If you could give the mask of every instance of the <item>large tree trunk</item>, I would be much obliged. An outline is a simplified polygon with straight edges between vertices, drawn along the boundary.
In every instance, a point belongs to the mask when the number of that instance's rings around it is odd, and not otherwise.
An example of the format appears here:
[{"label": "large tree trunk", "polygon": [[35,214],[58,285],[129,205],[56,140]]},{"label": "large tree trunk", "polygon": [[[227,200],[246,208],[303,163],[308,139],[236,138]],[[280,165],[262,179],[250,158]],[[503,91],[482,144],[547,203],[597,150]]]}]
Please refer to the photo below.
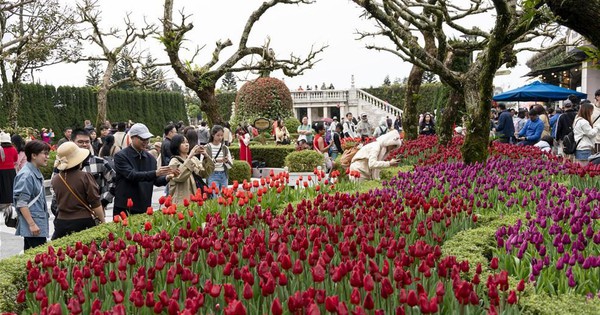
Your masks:
[{"label": "large tree trunk", "polygon": [[467,133],[464,143],[461,149],[464,162],[468,164],[472,164],[477,162],[484,163],[487,161],[488,153],[488,147],[490,143],[490,116],[493,92],[493,80],[500,58],[501,52],[492,47],[481,53],[485,55],[476,61],[472,66],[470,71],[464,75],[465,81],[464,99],[468,112],[468,118],[466,123]]},{"label": "large tree trunk", "polygon": [[9,89],[10,91],[10,99],[8,103],[9,104],[8,115],[8,125],[14,128],[18,127],[18,112],[21,100],[20,87],[18,83],[16,84],[12,84]]},{"label": "large tree trunk", "polygon": [[439,140],[441,145],[447,145],[451,142],[453,134],[453,127],[456,123],[461,121],[461,117],[465,110],[464,96],[462,92],[452,89],[449,96],[447,103],[444,109],[440,123],[439,130]]},{"label": "large tree trunk", "polygon": [[598,31],[600,28],[600,0],[549,0],[542,2],[548,5],[552,12],[559,17],[558,23],[572,29],[588,39],[595,46],[600,48],[600,32]]},{"label": "large tree trunk", "polygon": [[106,120],[107,116],[107,95],[111,87],[111,79],[112,73],[116,64],[116,60],[109,60],[103,76],[102,81],[99,87],[97,94],[97,110],[96,127],[98,131]]},{"label": "large tree trunk", "polygon": [[197,91],[197,94],[201,101],[200,109],[206,114],[206,117],[210,126],[223,123],[223,121],[218,105],[215,93],[215,89],[213,85],[213,87],[207,88]]},{"label": "large tree trunk", "polygon": [[417,103],[419,96],[418,95],[422,81],[424,70],[416,65],[413,65],[406,84],[406,92],[404,110],[402,119],[402,123],[405,139],[410,140],[418,138],[418,122]]}]

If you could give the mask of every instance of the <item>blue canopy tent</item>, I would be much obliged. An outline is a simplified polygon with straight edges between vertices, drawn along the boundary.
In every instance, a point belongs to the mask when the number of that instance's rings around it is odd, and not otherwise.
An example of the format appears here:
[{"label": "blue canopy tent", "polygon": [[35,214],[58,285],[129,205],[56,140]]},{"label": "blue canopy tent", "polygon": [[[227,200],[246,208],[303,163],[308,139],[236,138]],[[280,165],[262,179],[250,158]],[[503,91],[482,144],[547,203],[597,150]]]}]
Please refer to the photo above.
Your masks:
[{"label": "blue canopy tent", "polygon": [[532,83],[494,96],[493,101],[541,101],[548,102],[553,101],[566,100],[569,95],[575,95],[581,99],[585,99],[588,94],[577,92],[577,91],[537,81]]}]

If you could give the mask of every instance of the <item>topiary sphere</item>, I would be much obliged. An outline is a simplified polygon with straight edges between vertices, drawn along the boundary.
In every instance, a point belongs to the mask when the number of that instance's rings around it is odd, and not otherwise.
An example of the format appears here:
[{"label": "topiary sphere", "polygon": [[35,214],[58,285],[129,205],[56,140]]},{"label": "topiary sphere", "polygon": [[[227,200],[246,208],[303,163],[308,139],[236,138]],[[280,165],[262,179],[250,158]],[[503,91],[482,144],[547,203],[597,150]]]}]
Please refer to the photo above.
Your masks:
[{"label": "topiary sphere", "polygon": [[290,91],[283,81],[275,78],[267,77],[261,77],[253,81],[250,81],[243,85],[238,92],[236,98],[236,115],[243,120],[263,117],[268,119],[285,118],[293,116],[293,103]]}]

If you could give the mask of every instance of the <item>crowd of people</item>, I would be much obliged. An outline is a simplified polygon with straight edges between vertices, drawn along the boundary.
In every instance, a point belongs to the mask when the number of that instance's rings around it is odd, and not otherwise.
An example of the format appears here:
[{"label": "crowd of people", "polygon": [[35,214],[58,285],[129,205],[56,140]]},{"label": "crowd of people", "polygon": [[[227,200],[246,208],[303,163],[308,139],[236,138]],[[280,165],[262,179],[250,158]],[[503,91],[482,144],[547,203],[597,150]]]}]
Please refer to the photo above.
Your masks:
[{"label": "crowd of people", "polygon": [[[216,192],[228,185],[228,170],[233,167],[233,159],[229,147],[235,140],[239,143],[239,158],[253,167],[251,140],[259,132],[247,123],[241,123],[233,133],[227,123],[209,127],[205,121],[196,126],[187,126],[182,123],[169,123],[164,129],[159,141],[149,142],[155,137],[144,124],[129,122],[102,125],[98,133],[89,122],[85,120],[83,128],[66,128],[56,145],[57,156],[51,181],[52,199],[50,209],[55,215],[53,235],[49,235],[49,217],[41,169],[47,164],[54,133],[51,129],[42,129],[39,140],[25,140],[18,135],[0,134],[0,211],[16,211],[19,219],[15,234],[24,237],[24,249],[44,244],[47,238],[56,239],[104,222],[105,209],[112,203],[114,214],[143,214],[151,204],[154,186],[165,186],[165,193],[171,196],[174,203],[181,203],[199,188],[210,187]],[[312,124],[305,116],[295,131],[298,138],[293,140],[282,119],[273,121],[272,137],[277,145],[296,143],[297,150],[314,150],[323,155],[323,166],[329,172],[338,156],[347,157],[347,167],[357,175],[352,180],[379,179],[379,170],[399,164],[397,160],[387,160],[387,155],[401,144],[402,121],[400,116],[381,119],[377,125],[370,122],[366,113],[361,113],[357,119],[349,112],[339,121],[337,117]],[[572,132],[577,143],[574,158],[583,163],[600,150],[600,89],[595,94],[595,104],[570,97],[558,111],[538,105],[516,111],[501,103],[493,114],[491,132],[498,141],[520,145],[530,145],[562,154],[561,142]],[[419,133],[423,135],[435,134],[435,120],[433,114],[425,113],[419,116]],[[341,145],[350,140],[357,143],[356,147],[348,148]]]},{"label": "crowd of people", "polygon": [[[500,142],[535,146],[545,151],[551,151],[556,154],[568,156],[585,165],[590,161],[597,164],[600,160],[596,154],[600,152],[600,90],[596,90],[595,95],[595,101],[581,100],[572,94],[569,99],[565,100],[560,108],[556,109],[538,104],[533,105],[529,110],[524,108],[514,109],[508,109],[505,103],[498,103],[498,111],[492,111],[492,135]],[[575,143],[574,152],[570,153],[566,150],[564,140],[571,135]]]},{"label": "crowd of people", "polygon": [[[24,237],[24,250],[46,243],[47,238],[56,239],[105,222],[105,210],[109,204],[113,203],[113,213],[137,214],[144,213],[151,204],[154,186],[166,186],[165,192],[172,197],[173,203],[180,204],[198,189],[209,186],[216,191],[228,185],[227,171],[233,166],[233,159],[228,147],[236,138],[240,144],[240,158],[251,165],[250,139],[254,131],[252,126],[242,123],[233,134],[227,123],[208,128],[206,121],[197,126],[186,126],[181,123],[169,123],[164,129],[161,141],[150,144],[154,136],[144,124],[128,122],[112,124],[108,122],[101,127],[98,137],[94,128],[87,119],[83,128],[64,128],[63,135],[56,143],[56,159],[51,180],[52,201],[49,209],[46,202],[44,179],[40,169],[47,165],[54,135],[52,130],[42,129],[38,139],[30,139],[26,142],[17,134],[0,133],[0,210],[9,216],[13,211],[19,217],[15,234]],[[55,215],[53,235],[49,235],[49,210]]]}]

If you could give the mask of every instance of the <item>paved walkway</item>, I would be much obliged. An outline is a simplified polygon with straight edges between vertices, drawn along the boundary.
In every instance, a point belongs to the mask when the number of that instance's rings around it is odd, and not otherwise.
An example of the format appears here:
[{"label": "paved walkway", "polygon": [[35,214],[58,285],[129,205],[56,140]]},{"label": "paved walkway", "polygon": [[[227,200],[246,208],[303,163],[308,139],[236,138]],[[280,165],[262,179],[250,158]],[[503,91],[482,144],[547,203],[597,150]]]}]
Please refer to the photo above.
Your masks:
[{"label": "paved walkway", "polygon": [[[4,226],[4,218],[0,214],[0,260],[23,252],[23,238],[15,235],[15,229]],[[158,207],[158,200],[164,193],[164,187],[154,187],[152,206],[156,208]],[[112,221],[113,215],[113,208],[111,203],[107,208],[106,213],[106,221]],[[54,228],[53,222],[55,217],[50,213],[50,235],[52,235]],[[50,208],[51,196],[47,196],[46,200],[49,209]]]}]

